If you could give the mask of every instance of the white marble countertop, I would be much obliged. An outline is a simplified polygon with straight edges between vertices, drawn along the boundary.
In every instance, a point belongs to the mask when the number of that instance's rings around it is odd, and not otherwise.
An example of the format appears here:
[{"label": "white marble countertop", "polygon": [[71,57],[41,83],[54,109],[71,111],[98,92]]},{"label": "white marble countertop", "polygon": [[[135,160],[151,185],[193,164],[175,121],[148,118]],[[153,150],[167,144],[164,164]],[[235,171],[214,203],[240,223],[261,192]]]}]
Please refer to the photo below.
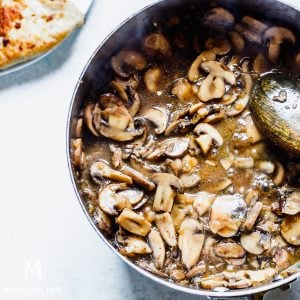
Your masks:
[{"label": "white marble countertop", "polygon": [[[0,197],[0,299],[61,299],[65,300],[90,299],[201,299],[170,290],[147,279],[127,267],[99,238],[86,219],[77,200],[69,177],[66,159],[65,138],[67,115],[73,90],[80,73],[89,57],[100,42],[125,18],[153,1],[149,0],[107,1],[95,0],[85,25],[48,57],[26,69],[10,75],[0,78],[0,138],[1,142],[0,169],[1,192]],[[300,283],[284,294],[280,291],[276,292],[276,299],[300,299]],[[267,299],[274,299],[274,294]]]}]

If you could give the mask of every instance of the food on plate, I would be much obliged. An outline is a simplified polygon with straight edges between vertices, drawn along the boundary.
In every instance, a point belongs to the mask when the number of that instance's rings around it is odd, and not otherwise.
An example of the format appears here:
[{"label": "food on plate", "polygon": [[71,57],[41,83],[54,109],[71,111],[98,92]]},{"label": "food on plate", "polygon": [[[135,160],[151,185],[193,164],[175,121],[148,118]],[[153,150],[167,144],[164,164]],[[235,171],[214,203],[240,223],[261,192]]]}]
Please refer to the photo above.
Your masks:
[{"label": "food on plate", "polygon": [[16,1],[8,0],[2,0],[0,3],[0,70],[30,59],[43,53],[46,52],[58,44],[77,27],[83,24],[84,19],[83,15],[70,0],[20,0]]},{"label": "food on plate", "polygon": [[190,22],[190,16],[179,16],[158,24],[134,45],[128,44],[111,56],[107,84],[95,88],[91,97],[87,97],[78,115],[73,121],[71,148],[73,168],[78,188],[90,215],[101,232],[118,251],[139,266],[156,275],[184,286],[207,289],[240,289],[256,286],[273,279],[300,259],[300,163],[296,158],[290,157],[269,142],[254,122],[249,105],[251,90],[257,79],[266,72],[275,69],[285,72],[287,68],[297,73],[296,64],[297,49],[292,48],[298,40],[292,30],[252,16],[235,17],[230,11],[220,8],[214,8],[197,18],[200,23]]}]

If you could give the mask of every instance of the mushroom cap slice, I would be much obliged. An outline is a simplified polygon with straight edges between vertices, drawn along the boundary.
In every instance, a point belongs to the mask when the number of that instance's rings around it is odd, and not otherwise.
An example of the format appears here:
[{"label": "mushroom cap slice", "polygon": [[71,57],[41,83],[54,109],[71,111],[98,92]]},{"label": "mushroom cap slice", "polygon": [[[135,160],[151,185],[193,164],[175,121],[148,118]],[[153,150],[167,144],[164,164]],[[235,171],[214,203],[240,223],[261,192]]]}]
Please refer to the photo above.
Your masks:
[{"label": "mushroom cap slice", "polygon": [[203,19],[204,24],[215,29],[223,31],[225,27],[226,28],[229,28],[233,26],[235,19],[233,15],[227,10],[221,7],[216,7],[211,9],[206,13],[206,14]]},{"label": "mushroom cap slice", "polygon": [[161,58],[168,57],[171,55],[171,47],[169,42],[166,37],[162,34],[158,33],[151,33],[144,39],[143,44],[144,49],[149,55],[156,56]]},{"label": "mushroom cap slice", "polygon": [[225,195],[217,197],[212,206],[211,207],[211,212],[209,224],[210,230],[214,233],[219,235],[223,237],[231,237],[235,235],[239,229],[241,225],[245,215],[246,209],[246,205],[243,198],[240,195],[237,194],[233,195]]},{"label": "mushroom cap slice", "polygon": [[225,65],[217,61],[206,61],[208,62],[203,62],[201,65],[202,69],[211,75],[212,75],[215,77],[219,77],[224,79],[227,83],[231,85],[235,85],[236,84],[236,80],[233,72]]},{"label": "mushroom cap slice", "polygon": [[136,255],[145,255],[151,253],[152,251],[148,244],[142,239],[138,237],[133,236],[129,236],[131,237],[126,238],[125,243],[125,247],[120,250],[122,254],[123,254],[129,257],[133,257]]},{"label": "mushroom cap slice", "polygon": [[229,40],[224,37],[216,36],[212,36],[208,38],[205,43],[205,47],[209,50],[215,51],[214,52],[218,55],[224,55],[228,54],[231,50],[231,45],[229,41]]},{"label": "mushroom cap slice", "polygon": [[292,192],[292,193],[289,194],[285,200],[285,202],[282,209],[282,213],[289,215],[295,215],[299,213],[300,211],[300,189],[294,188]]},{"label": "mushroom cap slice", "polygon": [[202,63],[206,61],[213,61],[216,59],[216,55],[213,51],[209,50],[210,51],[205,51],[200,54],[193,62],[188,71],[188,74],[187,76],[190,82],[195,82],[200,78],[200,74],[199,69]]},{"label": "mushroom cap slice", "polygon": [[244,83],[244,87],[243,91],[237,101],[235,101],[232,105],[227,108],[226,114],[229,116],[235,116],[241,113],[246,107],[248,103],[250,98],[250,94],[252,87],[253,82],[250,74],[242,73],[241,76],[242,80]]},{"label": "mushroom cap slice", "polygon": [[122,172],[132,178],[132,180],[136,183],[151,191],[151,190],[155,189],[155,185],[153,181],[150,180],[147,176],[136,170],[130,167],[125,165],[121,169]]},{"label": "mushroom cap slice", "polygon": [[287,216],[285,216],[282,222],[281,227],[281,234],[286,241],[290,244],[297,246],[299,246],[300,244],[300,214],[298,213],[297,215]]},{"label": "mushroom cap slice", "polygon": [[161,144],[161,148],[164,154],[169,157],[174,158],[180,157],[184,155],[187,151],[189,147],[189,139],[183,138],[170,138],[172,139],[167,139],[162,142]]},{"label": "mushroom cap slice", "polygon": [[102,124],[100,127],[100,132],[104,137],[112,139],[118,141],[122,142],[126,141],[130,141],[134,139],[136,137],[142,135],[144,130],[141,127],[140,129],[128,130],[124,131],[113,128],[107,126]]},{"label": "mushroom cap slice", "polygon": [[223,145],[223,139],[221,135],[212,125],[205,123],[200,123],[194,128],[194,132],[199,135],[204,134],[208,134],[215,142],[217,147],[219,147]]},{"label": "mushroom cap slice", "polygon": [[236,243],[232,242],[219,242],[214,248],[214,250],[215,254],[223,258],[241,258],[245,256],[246,252],[243,248],[243,247]]},{"label": "mushroom cap slice", "polygon": [[166,213],[158,214],[156,215],[155,220],[156,225],[159,230],[161,235],[167,244],[172,247],[177,245],[176,235],[174,226],[173,221],[170,214],[167,211]]},{"label": "mushroom cap slice", "polygon": [[113,169],[103,161],[98,161],[94,163],[93,163],[90,169],[90,173],[93,179],[96,179],[96,183],[98,178],[103,178],[120,182],[124,182],[130,184],[132,184],[132,178],[128,176],[119,171]]},{"label": "mushroom cap slice", "polygon": [[296,38],[294,34],[289,29],[282,27],[277,26],[273,26],[265,30],[264,34],[263,35],[263,41],[264,43],[268,43],[268,52],[269,60],[273,63],[277,63],[279,57],[280,51],[280,46],[283,42],[287,41],[291,43],[293,46],[296,42]]},{"label": "mushroom cap slice", "polygon": [[180,177],[180,179],[184,188],[190,188],[195,186],[199,183],[201,179],[199,175],[196,173],[190,173],[188,174],[182,174]]},{"label": "mushroom cap slice", "polygon": [[112,57],[111,62],[112,67],[115,73],[119,76],[123,78],[129,78],[133,70],[137,70],[138,71],[142,70],[146,67],[147,63],[146,59],[142,54],[135,51],[129,50],[121,50],[118,54]]},{"label": "mushroom cap slice", "polygon": [[141,236],[146,236],[149,232],[151,229],[151,223],[150,223],[142,216],[138,214],[127,208],[125,208],[116,220],[116,223],[120,225],[121,227],[134,234]]},{"label": "mushroom cap slice", "polygon": [[98,202],[101,209],[106,213],[110,215],[118,215],[118,210],[121,210],[127,207],[131,208],[131,206],[128,199],[124,196],[117,193],[117,191],[122,190],[127,188],[127,186],[124,182],[119,184],[110,184],[108,185],[104,188],[99,190]]},{"label": "mushroom cap slice", "polygon": [[176,95],[179,100],[186,101],[191,100],[195,96],[193,91],[193,87],[192,86],[186,78],[179,78],[181,79],[177,79],[174,83],[171,91],[172,95]]},{"label": "mushroom cap slice", "polygon": [[162,71],[159,67],[155,66],[153,67],[152,67],[145,72],[143,79],[147,89],[151,92],[153,93],[157,91],[161,80],[163,75],[162,72]]},{"label": "mushroom cap slice", "polygon": [[175,230],[178,231],[181,225],[181,224],[187,215],[191,212],[192,208],[191,205],[179,204],[174,204],[172,208],[171,214],[171,218],[172,218]]},{"label": "mushroom cap slice", "polygon": [[200,258],[200,257],[204,242],[204,234],[200,233],[200,230],[202,230],[202,226],[197,220],[190,218],[186,218],[182,223],[180,227],[179,234],[179,239],[178,244],[181,251],[183,264],[184,263],[188,269],[197,264]]},{"label": "mushroom cap slice", "polygon": [[264,249],[259,243],[261,239],[261,234],[258,232],[253,232],[249,234],[242,234],[240,240],[241,244],[246,251],[250,253],[255,255],[259,255],[263,253],[264,251]]},{"label": "mushroom cap slice", "polygon": [[257,219],[260,214],[261,211],[263,207],[263,204],[260,202],[256,202],[250,209],[247,214],[247,217],[245,221],[241,227],[247,231],[251,231],[252,230]]},{"label": "mushroom cap slice", "polygon": [[172,174],[168,173],[155,173],[151,178],[157,185],[156,191],[154,199],[153,206],[154,211],[161,211],[170,212],[172,208],[175,195],[175,191],[171,188],[174,188],[180,191],[183,187],[181,182],[180,179]]},{"label": "mushroom cap slice", "polygon": [[161,134],[166,130],[168,122],[168,116],[166,112],[162,109],[157,107],[152,107],[154,108],[149,108],[142,113],[141,117],[142,117],[148,120],[154,124],[156,128],[155,131],[156,134]]},{"label": "mushroom cap slice", "polygon": [[217,195],[206,192],[200,192],[196,194],[195,193],[195,198],[193,203],[193,207],[195,208],[197,212],[200,217],[206,214],[216,198],[216,196]]},{"label": "mushroom cap slice", "polygon": [[131,205],[135,205],[137,204],[143,199],[144,193],[143,191],[137,189],[133,189],[127,189],[120,192],[118,194],[127,197]]},{"label": "mushroom cap slice", "polygon": [[[101,119],[101,110],[98,106],[93,103],[88,103],[84,109],[83,116],[83,118],[85,123],[88,128],[95,136],[99,136],[99,133],[97,129],[100,125]],[[97,119],[97,124],[95,124],[95,123]],[[97,125],[96,127],[95,129],[95,125]]]},{"label": "mushroom cap slice", "polygon": [[212,74],[209,74],[202,82],[200,88],[198,92],[198,96],[201,101],[206,102],[210,100],[221,98],[224,95],[225,91],[225,87],[224,80],[220,77],[216,77]]},{"label": "mushroom cap slice", "polygon": [[196,143],[199,145],[204,155],[206,155],[209,151],[211,147],[213,140],[212,136],[209,134],[201,134],[199,137],[195,138]]},{"label": "mushroom cap slice", "polygon": [[161,269],[163,267],[165,259],[165,246],[161,236],[159,232],[154,228],[153,227],[148,235],[148,237],[149,243],[152,250],[154,260],[157,267],[157,268]]}]

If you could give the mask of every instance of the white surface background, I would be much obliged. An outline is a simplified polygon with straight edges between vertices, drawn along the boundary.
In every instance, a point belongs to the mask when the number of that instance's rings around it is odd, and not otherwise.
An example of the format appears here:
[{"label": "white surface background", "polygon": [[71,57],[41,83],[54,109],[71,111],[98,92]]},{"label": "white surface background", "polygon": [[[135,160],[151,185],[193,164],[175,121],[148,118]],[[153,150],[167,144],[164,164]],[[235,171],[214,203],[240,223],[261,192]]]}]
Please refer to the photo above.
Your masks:
[{"label": "white surface background", "polygon": [[[78,204],[70,180],[66,161],[65,136],[68,109],[73,90],[80,73],[89,57],[100,42],[125,18],[153,1],[149,0],[129,0],[125,1],[111,0],[95,0],[84,27],[73,35],[51,55],[31,67],[5,77],[0,77],[0,139],[1,143],[0,160],[0,299],[62,299],[66,300],[91,299],[194,299],[197,298],[176,292],[152,282],[131,270],[105,246],[91,227]],[[282,292],[277,292],[276,299],[300,299],[300,284],[282,296]],[[267,299],[274,299],[274,294]]]}]

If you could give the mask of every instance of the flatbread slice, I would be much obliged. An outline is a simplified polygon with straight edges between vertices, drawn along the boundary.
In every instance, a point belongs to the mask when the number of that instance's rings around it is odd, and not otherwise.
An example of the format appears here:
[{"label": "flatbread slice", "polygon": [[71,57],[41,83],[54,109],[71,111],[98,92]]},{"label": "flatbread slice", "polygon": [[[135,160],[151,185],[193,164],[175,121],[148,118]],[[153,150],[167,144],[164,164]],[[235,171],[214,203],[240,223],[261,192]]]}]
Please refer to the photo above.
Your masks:
[{"label": "flatbread slice", "polygon": [[67,0],[0,0],[0,70],[30,59],[43,53],[46,52],[58,44],[76,28],[84,23],[84,16],[75,6],[71,1]]}]

